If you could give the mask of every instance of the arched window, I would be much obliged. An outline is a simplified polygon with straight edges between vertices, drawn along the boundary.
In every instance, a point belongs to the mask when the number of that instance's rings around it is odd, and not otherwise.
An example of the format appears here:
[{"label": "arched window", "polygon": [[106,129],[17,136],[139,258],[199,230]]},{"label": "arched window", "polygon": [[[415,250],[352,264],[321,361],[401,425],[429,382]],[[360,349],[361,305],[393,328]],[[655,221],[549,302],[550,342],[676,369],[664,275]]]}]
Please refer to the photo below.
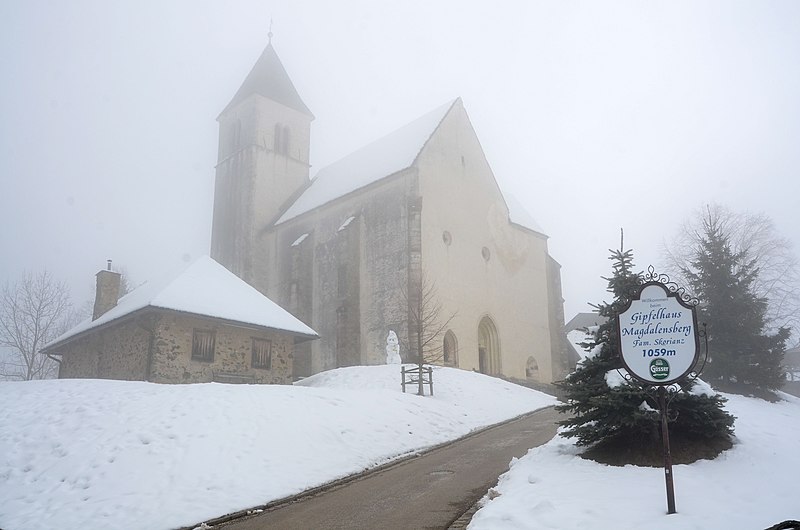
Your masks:
[{"label": "arched window", "polygon": [[451,366],[458,366],[458,350],[456,337],[452,330],[448,330],[445,335],[443,341],[443,359],[442,357],[443,364]]}]

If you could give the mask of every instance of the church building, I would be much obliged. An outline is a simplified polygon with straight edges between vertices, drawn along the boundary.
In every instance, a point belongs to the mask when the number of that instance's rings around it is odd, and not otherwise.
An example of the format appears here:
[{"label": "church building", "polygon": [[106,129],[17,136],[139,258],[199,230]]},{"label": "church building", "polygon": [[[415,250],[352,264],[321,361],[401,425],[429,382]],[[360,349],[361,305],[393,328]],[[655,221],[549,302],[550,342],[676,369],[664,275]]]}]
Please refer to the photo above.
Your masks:
[{"label": "church building", "polygon": [[386,363],[387,338],[399,337],[401,358],[412,363],[416,357],[416,334],[409,311],[425,286],[431,288],[447,325],[438,336],[443,364],[485,373],[548,383],[562,377],[568,370],[559,264],[548,254],[547,236],[517,203],[499,189],[460,97],[309,176],[310,128],[314,116],[299,95],[270,42],[235,95],[219,116],[219,143],[210,256],[318,332],[320,339],[296,345],[293,362],[295,378],[338,367]]}]

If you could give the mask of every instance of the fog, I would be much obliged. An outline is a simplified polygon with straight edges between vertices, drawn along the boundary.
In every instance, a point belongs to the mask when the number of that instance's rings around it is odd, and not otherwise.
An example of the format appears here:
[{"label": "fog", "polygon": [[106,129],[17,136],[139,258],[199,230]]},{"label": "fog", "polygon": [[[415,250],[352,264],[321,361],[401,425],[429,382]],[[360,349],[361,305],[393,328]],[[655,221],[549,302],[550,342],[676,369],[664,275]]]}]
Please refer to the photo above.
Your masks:
[{"label": "fog", "polygon": [[566,317],[589,309],[586,303],[609,299],[601,276],[609,274],[608,249],[619,246],[619,228],[625,227],[625,246],[634,249],[637,267],[659,264],[662,242],[671,239],[680,223],[705,202],[715,201],[734,210],[765,212],[774,220],[778,232],[800,246],[797,174],[800,162],[800,2],[514,2],[408,1],[393,3],[363,1],[223,2],[172,1],[110,2],[100,0],[63,2],[24,1],[0,3],[0,244],[0,282],[13,281],[25,270],[47,269],[70,284],[76,305],[93,296],[93,275],[110,259],[127,271],[134,285],[168,268],[209,252],[218,117],[267,43],[271,19],[276,50],[300,94],[317,119],[312,123],[311,173],[446,102],[461,96],[501,188],[519,199],[548,234],[550,253],[561,263]]}]

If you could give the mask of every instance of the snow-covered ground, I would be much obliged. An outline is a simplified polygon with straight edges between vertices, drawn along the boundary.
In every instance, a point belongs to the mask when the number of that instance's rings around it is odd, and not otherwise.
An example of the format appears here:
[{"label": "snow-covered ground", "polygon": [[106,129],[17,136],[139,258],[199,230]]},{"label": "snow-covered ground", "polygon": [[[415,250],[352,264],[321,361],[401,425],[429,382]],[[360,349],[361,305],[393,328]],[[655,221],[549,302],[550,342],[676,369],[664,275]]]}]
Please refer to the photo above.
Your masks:
[{"label": "snow-covered ground", "polygon": [[469,526],[469,530],[520,529],[575,529],[579,528],[671,530],[702,529],[750,530],[763,529],[787,519],[800,519],[800,399],[784,395],[786,401],[772,404],[757,399],[725,394],[729,400],[725,407],[737,417],[735,446],[713,461],[700,461],[690,465],[677,465],[673,467],[677,514],[667,515],[664,468],[616,467],[598,464],[580,458],[573,443],[559,436],[514,462],[510,471],[501,477],[495,490],[500,494],[478,511]]},{"label": "snow-covered ground", "polygon": [[471,431],[554,403],[552,397],[493,378],[465,371],[446,368],[435,369],[433,398],[400,393],[399,365],[340,369],[320,374],[293,386],[263,386],[210,384],[174,385],[95,380],[63,380],[0,384],[0,527],[6,530],[70,528],[91,529],[174,528],[268,502],[380,464],[403,455],[465,435]]}]

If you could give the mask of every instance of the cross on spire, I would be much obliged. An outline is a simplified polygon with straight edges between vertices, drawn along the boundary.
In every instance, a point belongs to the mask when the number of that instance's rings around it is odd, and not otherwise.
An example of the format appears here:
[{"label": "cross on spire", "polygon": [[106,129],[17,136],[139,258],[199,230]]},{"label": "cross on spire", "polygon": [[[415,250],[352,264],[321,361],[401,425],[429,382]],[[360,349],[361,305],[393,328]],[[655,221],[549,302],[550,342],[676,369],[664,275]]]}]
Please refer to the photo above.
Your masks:
[{"label": "cross on spire", "polygon": [[272,30],[273,20],[271,16],[270,20],[268,36],[268,44],[271,44],[271,42],[273,35]]}]

